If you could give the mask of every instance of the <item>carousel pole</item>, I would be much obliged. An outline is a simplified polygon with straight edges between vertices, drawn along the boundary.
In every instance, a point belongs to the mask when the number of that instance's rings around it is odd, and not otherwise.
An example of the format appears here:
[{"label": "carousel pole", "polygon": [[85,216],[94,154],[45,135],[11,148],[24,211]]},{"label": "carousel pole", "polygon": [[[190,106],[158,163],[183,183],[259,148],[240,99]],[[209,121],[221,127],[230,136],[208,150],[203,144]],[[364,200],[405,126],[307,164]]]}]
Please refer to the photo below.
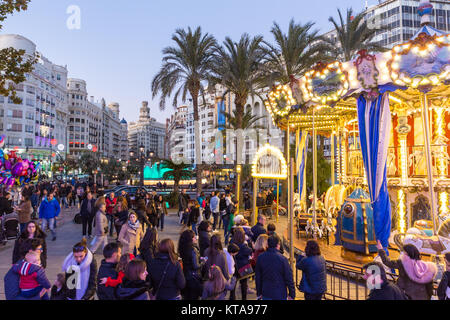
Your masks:
[{"label": "carousel pole", "polygon": [[313,160],[312,158],[313,164],[313,216],[312,220],[313,238],[316,239],[317,237],[317,215],[316,211],[317,191],[317,141],[315,125],[315,107],[313,107]]},{"label": "carousel pole", "polygon": [[278,224],[279,212],[279,179],[275,180],[277,181],[277,198],[276,203],[277,201],[276,214],[276,220]]},{"label": "carousel pole", "polygon": [[335,182],[335,161],[335,150],[334,152],[335,141],[334,143],[335,133],[333,129],[331,136],[331,143],[330,147],[331,151],[331,186],[334,186]]},{"label": "carousel pole", "polygon": [[[289,247],[289,251],[290,263],[293,271],[294,270],[295,270],[294,247],[294,238],[293,234],[294,234],[293,228],[294,220],[293,197],[293,193],[292,191],[289,195]],[[290,190],[293,190],[294,180],[294,158],[290,158],[290,163],[289,182]]]},{"label": "carousel pole", "polygon": [[426,93],[421,93],[422,115],[422,119],[424,131],[425,148],[426,154],[427,165],[428,183],[430,195],[431,205],[431,215],[433,222],[433,234],[436,235],[436,211],[435,196],[433,178],[433,173],[431,152],[430,143],[430,132],[428,110],[428,98]]},{"label": "carousel pole", "polygon": [[[289,216],[293,214],[293,211],[291,211],[291,193],[292,193],[290,176],[291,172],[290,171],[288,173],[287,182],[287,194],[288,204]],[[286,161],[290,161],[290,132],[289,119],[287,122],[287,135],[286,144],[287,144],[286,148],[287,158],[286,156]],[[290,230],[293,226],[292,227],[292,222],[290,219],[289,221],[289,228]],[[289,165],[289,170],[290,170],[291,170],[291,165]],[[288,240],[293,241],[292,237]],[[289,232],[289,236],[290,238],[290,234]]]},{"label": "carousel pole", "polygon": [[257,207],[257,197],[258,179],[255,177],[253,177],[253,212],[252,216],[253,220],[253,225],[256,225],[257,219],[258,208]]}]

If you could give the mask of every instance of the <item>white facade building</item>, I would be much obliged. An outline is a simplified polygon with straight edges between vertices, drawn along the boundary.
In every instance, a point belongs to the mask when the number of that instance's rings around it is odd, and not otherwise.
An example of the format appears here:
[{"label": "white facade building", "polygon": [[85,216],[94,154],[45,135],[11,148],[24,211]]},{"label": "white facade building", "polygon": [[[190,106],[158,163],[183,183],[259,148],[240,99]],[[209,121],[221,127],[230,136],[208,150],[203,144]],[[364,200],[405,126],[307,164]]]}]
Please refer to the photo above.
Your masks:
[{"label": "white facade building", "polygon": [[[56,145],[63,144],[66,150],[68,145],[67,128],[66,124],[68,120],[67,91],[66,86],[68,72],[66,67],[54,64],[39,53],[40,57],[39,61],[35,64],[34,69],[31,73],[26,75],[26,81],[15,86],[19,96],[22,100],[22,105],[13,104],[9,98],[0,96],[0,134],[6,135],[5,144],[6,149],[16,148],[19,154],[24,154],[25,157],[32,157],[41,160],[43,170],[49,172],[49,162],[56,159]],[[30,40],[22,36],[13,34],[0,35],[0,49],[11,47],[24,50],[27,58],[37,53],[35,44]],[[60,156],[65,157],[65,150]]]}]

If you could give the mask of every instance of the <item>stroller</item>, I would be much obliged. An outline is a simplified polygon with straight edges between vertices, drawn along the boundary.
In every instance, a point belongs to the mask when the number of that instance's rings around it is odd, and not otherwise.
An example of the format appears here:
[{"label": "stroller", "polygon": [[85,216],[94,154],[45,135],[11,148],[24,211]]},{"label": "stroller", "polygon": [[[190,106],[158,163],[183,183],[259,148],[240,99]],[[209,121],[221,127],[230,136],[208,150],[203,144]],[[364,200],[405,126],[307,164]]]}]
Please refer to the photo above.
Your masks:
[{"label": "stroller", "polygon": [[16,213],[12,213],[10,214],[6,214],[1,217],[0,218],[0,242],[4,245],[6,245],[7,241],[10,240],[15,240],[19,237],[20,233],[20,227],[18,215]]}]

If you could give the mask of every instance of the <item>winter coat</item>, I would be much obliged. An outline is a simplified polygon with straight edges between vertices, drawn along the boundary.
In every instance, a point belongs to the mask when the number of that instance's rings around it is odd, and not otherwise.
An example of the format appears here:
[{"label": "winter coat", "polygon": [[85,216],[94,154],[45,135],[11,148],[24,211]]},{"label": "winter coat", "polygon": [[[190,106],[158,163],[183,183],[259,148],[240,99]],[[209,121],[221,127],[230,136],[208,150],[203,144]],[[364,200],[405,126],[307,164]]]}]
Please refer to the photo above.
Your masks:
[{"label": "winter coat", "polygon": [[226,281],[224,290],[222,292],[218,293],[212,292],[212,286],[208,285],[208,283],[207,282],[204,286],[202,297],[202,300],[225,300],[228,292],[234,289],[236,285],[236,279],[237,278],[233,277],[232,278]]},{"label": "winter coat", "polygon": [[211,239],[209,232],[205,231],[199,231],[199,241],[198,239],[200,255],[202,257],[206,256],[205,255],[205,250],[209,247],[210,243],[210,237]]},{"label": "winter coat", "polygon": [[326,264],[325,260],[322,255],[307,257],[300,255],[297,260],[296,267],[297,269],[302,271],[302,278],[299,289],[303,292],[309,294],[319,294],[324,293],[327,289],[327,282]]},{"label": "winter coat", "polygon": [[[103,258],[99,269],[97,278],[99,279],[111,277],[111,278],[115,279],[118,277],[118,273],[116,269],[118,263],[114,263],[106,262]],[[115,291],[115,287],[107,287],[99,282],[97,285],[97,296],[99,300],[116,300]]]},{"label": "winter coat", "polygon": [[[4,286],[5,296],[6,300],[40,300],[40,297],[38,296],[32,298],[26,299],[20,296],[20,290],[19,285],[20,277],[18,273],[14,272],[13,268],[15,267],[13,265],[5,275],[4,278]],[[22,261],[24,260],[20,261],[19,260],[19,265]]]},{"label": "winter coat", "polygon": [[193,207],[190,212],[189,217],[188,225],[190,226],[190,225],[198,223],[200,215],[200,209],[198,208]]},{"label": "winter coat", "polygon": [[[96,211],[95,204],[96,200],[92,198],[91,200],[88,200],[87,198],[82,201],[82,202],[80,210],[80,215],[83,217],[94,217],[96,213]],[[87,210],[89,201],[91,202],[91,212],[88,212]]]},{"label": "winter coat", "polygon": [[179,209],[180,212],[184,212],[184,211],[187,207],[187,201],[185,197],[181,192],[178,197],[178,201]]},{"label": "winter coat", "polygon": [[251,228],[251,232],[253,233],[252,241],[255,242],[256,242],[257,238],[262,234],[266,234],[267,232],[263,225],[258,222],[256,225]]},{"label": "winter coat", "polygon": [[235,257],[236,262],[236,266],[237,270],[238,270],[246,265],[250,263],[249,261],[251,257],[252,253],[252,249],[245,243],[241,244],[237,244],[239,247],[239,251]]},{"label": "winter coat", "polygon": [[67,300],[68,296],[68,289],[64,284],[62,287],[58,292],[58,290],[56,286],[54,284],[51,289],[51,295],[50,300]]},{"label": "winter coat", "polygon": [[[24,259],[24,255],[28,252],[24,252],[25,250],[24,246],[27,239],[24,234],[21,234],[19,238],[15,241],[13,252],[12,260],[12,264],[14,264],[18,262],[23,259]],[[46,265],[47,259],[47,251],[46,240],[45,242],[46,237],[45,233],[41,232],[43,233],[35,233],[35,237],[42,240],[42,246],[43,252],[42,250],[40,258],[41,260],[41,264],[43,268],[46,268],[47,264]]]},{"label": "winter coat", "polygon": [[139,224],[139,226],[135,231],[134,229],[130,227],[128,223],[125,223],[122,227],[119,234],[118,238],[119,242],[123,245],[122,250],[122,254],[126,254],[130,253],[134,254],[134,248],[138,253],[141,240],[143,239],[144,235],[142,228]]},{"label": "winter coat", "polygon": [[108,223],[108,220],[106,216],[102,211],[98,210],[96,214],[95,221],[94,236],[99,236],[97,237],[104,236],[107,234]]},{"label": "winter coat", "polygon": [[24,288],[30,289],[34,289],[28,286],[30,279],[26,280],[26,279],[32,277],[33,274],[35,274],[35,279],[37,283],[41,286],[46,289],[50,289],[51,285],[45,273],[45,269],[40,266],[26,262],[27,261],[22,261],[19,263],[14,265],[12,270],[19,275],[19,280],[21,276],[25,279],[21,281],[27,286]]},{"label": "winter coat", "polygon": [[49,202],[47,198],[44,198],[41,203],[39,210],[39,219],[50,219],[54,218],[58,216],[61,210],[59,202],[54,198],[50,201]]},{"label": "winter coat", "polygon": [[106,205],[106,213],[110,215],[111,215],[113,210],[117,203],[117,199],[116,197],[112,199],[110,197],[106,197],[105,201]]},{"label": "winter coat", "polygon": [[12,207],[12,200],[8,200],[8,199],[4,197],[0,197],[0,216],[4,216],[3,215],[12,213],[14,211]]},{"label": "winter coat", "polygon": [[229,274],[229,272],[228,263],[226,253],[222,251],[222,252],[218,253],[214,258],[210,253],[210,248],[205,249],[205,256],[209,258],[206,262],[206,268],[208,269],[213,265],[215,265],[219,267],[222,271],[223,275],[227,281],[232,275]]},{"label": "winter coat", "polygon": [[216,196],[212,197],[211,196],[210,202],[210,206],[211,212],[219,212],[219,198]]},{"label": "winter coat", "polygon": [[447,295],[447,291],[450,291],[450,271],[449,271],[444,272],[444,273],[437,290],[437,295],[440,301],[441,300],[448,300],[450,299]]},{"label": "winter coat", "polygon": [[168,254],[162,253],[158,253],[156,257],[151,264],[148,270],[150,277],[152,291],[152,295],[156,295],[156,300],[168,300],[173,299],[179,296],[181,290],[186,286],[186,281],[180,263],[177,261],[174,265],[171,261]]},{"label": "winter coat", "polygon": [[17,211],[19,219],[19,223],[28,223],[30,220],[31,222],[31,216],[33,208],[32,209],[31,201],[26,201],[21,203]]},{"label": "winter coat", "polygon": [[136,281],[131,281],[124,277],[122,284],[117,287],[116,293],[119,300],[150,300],[149,290],[150,290],[149,284],[142,280]]},{"label": "winter coat", "polygon": [[381,289],[375,289],[371,290],[368,296],[367,300],[407,300],[407,298],[403,291],[395,284],[389,282],[385,282],[381,285]]},{"label": "winter coat", "polygon": [[[68,298],[72,300],[92,300],[96,292],[97,284],[97,263],[92,253],[88,250],[87,254],[85,258],[80,265],[81,270],[80,277],[82,279],[85,275],[87,278],[86,288],[83,292],[83,286],[81,289],[77,289],[74,285],[74,288],[68,290]],[[72,283],[75,283],[75,273],[74,269],[71,273],[67,272],[70,265],[75,265],[73,254],[74,253],[70,253],[63,262],[62,271],[65,272],[66,281],[71,284],[70,279],[74,279]],[[81,287],[83,284],[83,280],[80,279]],[[89,274],[85,273],[88,272]]]},{"label": "winter coat", "polygon": [[267,251],[259,255],[255,270],[255,277],[257,296],[262,296],[274,300],[286,300],[288,295],[294,299],[295,297],[295,289],[292,270],[286,257],[285,257],[274,248],[269,248]]},{"label": "winter coat", "polygon": [[397,284],[411,300],[430,300],[433,293],[433,279],[437,272],[436,264],[421,261],[426,268],[421,276],[417,276],[415,270],[413,261],[403,253],[401,255],[399,260],[390,260],[387,256],[385,250],[379,250],[378,252],[382,260],[383,264],[390,268],[398,269],[399,273]]}]

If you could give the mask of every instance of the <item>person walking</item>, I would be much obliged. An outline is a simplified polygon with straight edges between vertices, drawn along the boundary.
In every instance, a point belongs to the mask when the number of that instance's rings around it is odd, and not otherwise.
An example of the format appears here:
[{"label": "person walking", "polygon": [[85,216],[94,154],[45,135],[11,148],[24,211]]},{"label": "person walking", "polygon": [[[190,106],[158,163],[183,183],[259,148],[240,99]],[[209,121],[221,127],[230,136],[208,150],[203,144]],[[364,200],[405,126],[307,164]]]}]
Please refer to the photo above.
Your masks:
[{"label": "person walking", "polygon": [[201,211],[199,203],[195,200],[194,200],[192,205],[190,209],[189,219],[188,222],[188,226],[190,226],[191,227],[193,232],[197,235],[197,225],[199,221],[201,213]]},{"label": "person walking", "polygon": [[82,220],[82,236],[85,237],[86,233],[90,239],[92,236],[92,225],[96,214],[95,207],[95,200],[91,192],[90,192],[88,193],[87,193],[86,197],[82,202],[80,211],[80,215]]},{"label": "person walking", "polygon": [[39,188],[36,188],[36,189],[30,199],[32,205],[33,211],[31,217],[34,221],[37,218],[38,214],[38,209],[40,205],[40,194],[41,192]]},{"label": "person walking", "polygon": [[[109,277],[115,279],[118,277],[117,265],[121,257],[122,245],[118,242],[111,242],[105,246],[103,252],[104,258],[101,262],[100,267],[98,271],[98,279],[108,278]],[[97,285],[97,297],[101,300],[115,300],[115,288],[110,286],[106,287],[103,283],[99,282]]]},{"label": "person walking", "polygon": [[162,195],[159,195],[156,202],[156,207],[158,218],[157,226],[162,232],[164,229],[164,220],[166,215],[167,217],[168,213],[166,203]]},{"label": "person walking", "polygon": [[268,247],[267,251],[259,255],[256,265],[255,272],[255,278],[257,295],[259,299],[268,300],[295,300],[295,289],[292,270],[290,266],[287,258],[282,255],[279,251],[282,242],[278,236],[272,236],[268,238]]},{"label": "person walking", "polygon": [[24,195],[23,196],[23,200],[21,204],[15,207],[15,210],[18,215],[20,226],[20,231],[21,233],[25,230],[27,223],[31,221],[31,217],[33,210],[33,208],[30,200],[28,195],[26,194]]},{"label": "person walking", "polygon": [[101,204],[96,214],[95,219],[94,238],[91,244],[91,248],[90,250],[94,255],[101,244],[102,246],[102,251],[108,243],[108,220],[106,216],[106,204]]},{"label": "person walking", "polygon": [[19,238],[15,241],[14,246],[12,260],[12,264],[16,264],[17,262],[24,258],[25,254],[29,252],[29,241],[33,239],[38,239],[42,248],[40,252],[40,259],[42,267],[46,269],[47,261],[47,254],[46,235],[34,221],[31,221],[26,224],[24,231],[20,234]]},{"label": "person walking", "polygon": [[323,296],[327,289],[327,282],[326,261],[321,254],[319,244],[314,240],[309,240],[306,245],[305,252],[306,256],[299,255],[296,264],[296,268],[302,271],[302,278],[299,289],[303,292],[306,300],[322,300]]},{"label": "person walking", "polygon": [[210,204],[210,209],[212,213],[213,217],[213,231],[215,231],[218,226],[220,214],[219,203],[219,198],[214,191],[211,193]]},{"label": "person walking", "polygon": [[39,210],[39,219],[41,219],[41,230],[45,230],[48,225],[52,235],[52,241],[56,240],[55,224],[56,218],[59,214],[61,210],[59,203],[54,197],[53,193],[49,193],[47,197],[42,200]]},{"label": "person walking", "polygon": [[200,257],[199,252],[196,246],[197,244],[197,240],[195,234],[192,230],[186,230],[180,234],[178,247],[178,251],[183,263],[183,271],[186,282],[186,286],[181,292],[184,300],[198,300],[202,293],[203,289],[201,281],[200,268]]},{"label": "person walking", "polygon": [[122,250],[123,254],[131,254],[135,255],[135,256],[139,254],[139,250],[140,244],[144,235],[138,219],[137,215],[134,211],[130,211],[127,223],[122,226],[118,239],[118,241],[122,243],[123,247]]},{"label": "person walking", "polygon": [[433,280],[437,272],[437,268],[435,264],[430,262],[425,262],[420,259],[420,254],[417,248],[411,244],[404,245],[399,260],[392,260],[388,258],[379,240],[378,239],[377,244],[378,253],[384,265],[390,268],[398,270],[399,276],[397,282],[397,284],[411,300],[430,300],[433,293]]},{"label": "person walking", "polygon": [[115,196],[114,192],[111,192],[108,197],[107,196],[105,200],[106,206],[106,215],[108,220],[108,224],[109,234],[112,238],[113,235],[114,229],[114,219],[113,210],[117,203],[117,199]]},{"label": "person walking", "polygon": [[115,230],[116,228],[117,240],[120,233],[122,226],[127,223],[128,218],[129,214],[128,205],[126,199],[121,196],[117,198],[117,203],[113,210],[114,222]]},{"label": "person walking", "polygon": [[65,278],[67,279],[68,293],[68,298],[71,300],[93,300],[96,291],[97,283],[97,264],[93,254],[87,247],[87,242],[84,237],[82,241],[74,245],[70,254],[65,259],[62,265],[62,271],[65,272]]},{"label": "person walking", "polygon": [[186,193],[185,189],[182,189],[181,193],[178,196],[178,208],[179,206],[178,214],[179,218],[183,214],[188,206],[187,200],[186,197]]},{"label": "person walking", "polygon": [[155,259],[148,270],[152,289],[152,293],[156,300],[181,300],[181,290],[185,288],[186,282],[182,268],[175,252],[173,240],[169,239],[163,239],[158,246],[158,252]]}]

